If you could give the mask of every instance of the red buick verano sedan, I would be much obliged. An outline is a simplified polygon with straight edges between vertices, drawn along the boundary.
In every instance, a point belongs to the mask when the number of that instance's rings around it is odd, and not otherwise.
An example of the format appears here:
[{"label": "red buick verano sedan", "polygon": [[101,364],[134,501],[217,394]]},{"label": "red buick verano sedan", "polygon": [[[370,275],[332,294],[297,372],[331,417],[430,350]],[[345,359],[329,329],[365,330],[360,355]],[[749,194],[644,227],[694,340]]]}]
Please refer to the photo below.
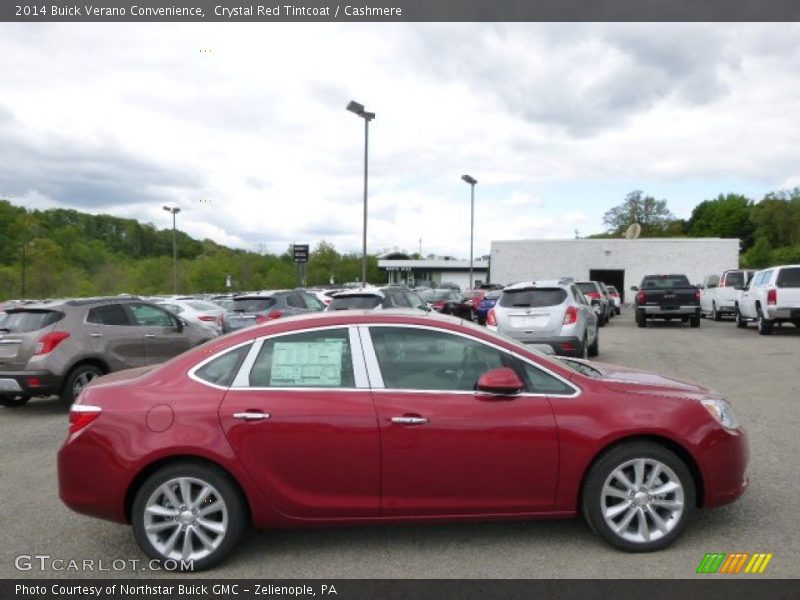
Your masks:
[{"label": "red buick verano sedan", "polygon": [[581,512],[593,530],[612,545],[630,552],[662,549],[679,537],[696,507],[715,507],[735,500],[747,486],[748,441],[729,404],[718,393],[697,385],[635,370],[543,355],[504,337],[455,318],[421,313],[343,311],[277,320],[221,337],[155,368],[126,371],[103,377],[84,389],[70,413],[70,431],[57,460],[62,501],[77,512],[132,525],[137,541],[151,558],[192,560],[195,570],[215,565],[232,549],[245,529],[396,521],[571,517]]}]

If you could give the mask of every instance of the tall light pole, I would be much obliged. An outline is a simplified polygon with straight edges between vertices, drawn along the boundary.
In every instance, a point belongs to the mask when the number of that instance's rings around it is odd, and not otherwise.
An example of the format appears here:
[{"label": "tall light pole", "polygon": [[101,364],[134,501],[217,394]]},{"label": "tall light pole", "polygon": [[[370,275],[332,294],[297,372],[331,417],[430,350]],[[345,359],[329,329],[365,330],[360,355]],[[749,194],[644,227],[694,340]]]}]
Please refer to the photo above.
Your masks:
[{"label": "tall light pole", "polygon": [[460,178],[471,186],[471,209],[470,232],[470,258],[469,281],[469,288],[473,290],[473,257],[474,253],[473,251],[474,229],[474,197],[475,185],[477,184],[477,180],[467,174],[464,175]]},{"label": "tall light pole", "polygon": [[177,252],[176,229],[176,215],[182,210],[178,207],[173,207],[163,206],[163,209],[168,212],[172,213],[173,227],[172,229],[173,233],[173,292],[176,296],[178,292],[177,275]]},{"label": "tall light pole", "polygon": [[365,125],[364,168],[364,193],[363,216],[362,262],[362,284],[367,284],[367,208],[368,186],[368,140],[369,122],[376,117],[375,113],[366,111],[364,106],[354,101],[350,101],[347,106],[346,109],[364,119]]}]

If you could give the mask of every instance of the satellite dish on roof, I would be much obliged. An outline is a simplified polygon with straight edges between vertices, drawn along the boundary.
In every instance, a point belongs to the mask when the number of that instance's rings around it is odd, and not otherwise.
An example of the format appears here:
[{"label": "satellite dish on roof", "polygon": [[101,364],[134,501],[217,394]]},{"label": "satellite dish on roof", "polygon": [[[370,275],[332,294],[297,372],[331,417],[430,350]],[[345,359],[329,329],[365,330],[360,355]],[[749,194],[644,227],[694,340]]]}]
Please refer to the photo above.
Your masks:
[{"label": "satellite dish on roof", "polygon": [[627,229],[624,235],[625,239],[637,239],[641,233],[641,225],[638,223],[632,223]]}]

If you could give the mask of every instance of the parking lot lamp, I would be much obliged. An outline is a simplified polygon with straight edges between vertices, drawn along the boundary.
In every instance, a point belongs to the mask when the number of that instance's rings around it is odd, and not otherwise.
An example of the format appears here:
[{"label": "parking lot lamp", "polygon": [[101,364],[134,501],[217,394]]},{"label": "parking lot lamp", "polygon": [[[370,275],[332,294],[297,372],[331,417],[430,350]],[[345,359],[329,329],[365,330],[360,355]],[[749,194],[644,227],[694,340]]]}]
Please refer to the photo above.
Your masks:
[{"label": "parking lot lamp", "polygon": [[473,250],[474,228],[474,194],[475,186],[478,181],[469,175],[465,174],[460,178],[471,186],[471,208],[470,231],[470,256],[469,279],[469,290],[473,289]]},{"label": "parking lot lamp", "polygon": [[347,105],[346,109],[364,119],[365,126],[364,149],[364,178],[363,227],[362,252],[362,283],[366,285],[367,279],[367,207],[368,185],[368,140],[369,122],[375,118],[375,113],[366,111],[365,107],[361,104],[351,100]]},{"label": "parking lot lamp", "polygon": [[173,236],[173,292],[176,296],[178,294],[177,273],[177,251],[176,228],[176,215],[182,210],[178,207],[173,207],[163,206],[163,209],[168,212],[172,213],[173,227],[172,226]]}]

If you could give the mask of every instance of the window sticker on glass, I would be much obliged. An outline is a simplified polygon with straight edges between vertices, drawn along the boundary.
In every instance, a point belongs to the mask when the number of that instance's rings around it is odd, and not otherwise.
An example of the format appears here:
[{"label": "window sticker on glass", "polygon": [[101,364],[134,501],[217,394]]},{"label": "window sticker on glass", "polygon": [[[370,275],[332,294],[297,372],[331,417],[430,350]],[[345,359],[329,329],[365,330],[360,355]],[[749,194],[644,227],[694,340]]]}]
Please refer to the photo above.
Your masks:
[{"label": "window sticker on glass", "polygon": [[332,387],[341,385],[342,361],[345,339],[325,339],[320,341],[310,342],[275,342],[272,357],[270,387]]}]

